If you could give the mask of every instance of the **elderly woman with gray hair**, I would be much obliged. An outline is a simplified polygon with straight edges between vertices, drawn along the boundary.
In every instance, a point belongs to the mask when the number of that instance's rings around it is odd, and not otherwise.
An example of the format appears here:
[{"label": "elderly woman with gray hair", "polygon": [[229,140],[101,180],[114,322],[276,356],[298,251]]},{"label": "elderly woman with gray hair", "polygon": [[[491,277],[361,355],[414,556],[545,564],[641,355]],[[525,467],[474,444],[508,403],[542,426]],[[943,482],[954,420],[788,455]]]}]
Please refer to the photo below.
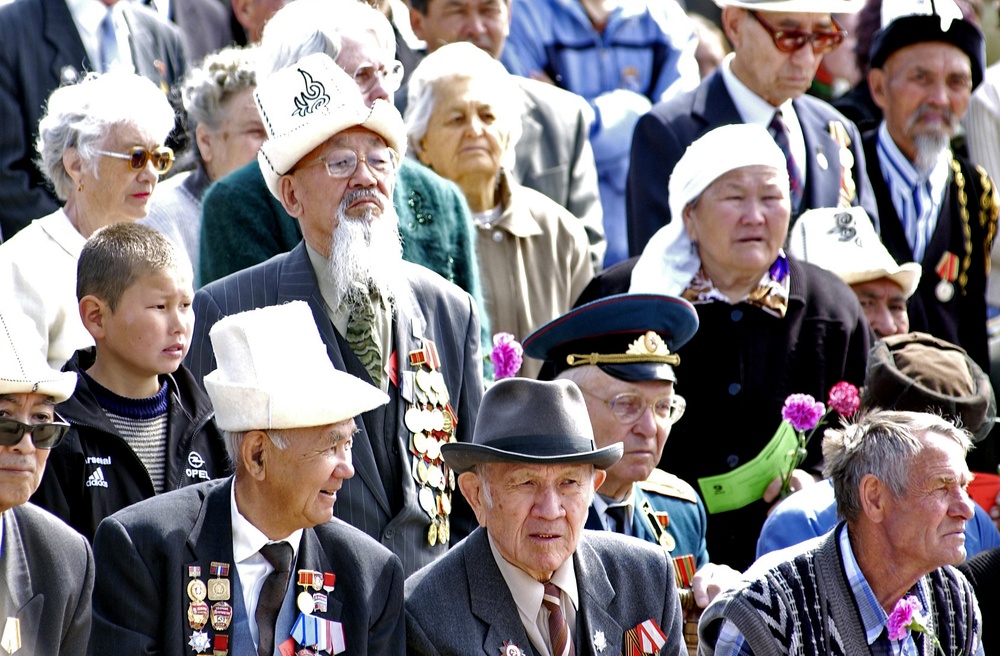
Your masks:
[{"label": "elderly woman with gray hair", "polygon": [[175,159],[172,150],[162,145],[174,124],[174,114],[163,91],[147,79],[127,71],[117,71],[89,76],[78,84],[59,88],[49,98],[46,112],[40,122],[37,147],[39,166],[65,206],[50,215],[36,220],[0,247],[0,308],[17,308],[33,320],[42,339],[42,346],[52,367],[59,368],[78,350],[94,343],[80,321],[75,290],[77,260],[88,236],[106,225],[145,218],[159,176],[169,171]]},{"label": "elderly woman with gray hair", "polygon": [[194,170],[176,175],[157,188],[152,200],[149,214],[143,223],[160,231],[184,249],[191,261],[196,275],[199,269],[202,199],[209,185],[234,170],[254,160],[261,145],[266,138],[266,133],[253,99],[253,91],[256,87],[256,51],[232,46],[206,56],[199,67],[189,72],[183,81],[182,96],[184,108],[194,129],[198,165]]},{"label": "elderly woman with gray hair", "polygon": [[[514,146],[520,134],[520,108],[514,104],[519,91],[502,64],[468,42],[445,45],[426,57],[410,76],[406,122],[410,150],[423,164],[457,184],[467,200],[477,228],[477,250],[486,308],[493,331],[510,333],[520,340],[542,325],[566,312],[592,277],[589,241],[580,221],[550,198],[518,184],[509,173],[515,159]],[[526,360],[520,375],[534,377],[542,365],[538,361]]]},{"label": "elderly woman with gray hair", "polygon": [[[787,256],[783,250],[790,222],[789,182],[784,155],[764,127],[738,123],[710,131],[690,145],[669,178],[671,213],[676,219],[655,234],[640,257],[609,268],[580,296],[579,303],[622,292],[649,292],[682,296],[695,306],[700,322],[697,334],[677,352],[684,364],[677,390],[687,399],[685,421],[675,425],[661,457],[661,465],[698,488],[700,478],[730,473],[759,455],[780,426],[784,401],[792,393],[810,394],[822,402],[838,381],[862,384],[872,333],[852,290],[832,273]],[[742,570],[754,560],[756,541],[770,504],[779,495],[781,480],[775,477],[761,499],[741,488],[743,506],[712,514],[715,488],[701,489],[710,512],[706,542],[712,560]],[[790,488],[797,489],[815,482],[820,441],[811,441],[803,468],[794,471]]]}]

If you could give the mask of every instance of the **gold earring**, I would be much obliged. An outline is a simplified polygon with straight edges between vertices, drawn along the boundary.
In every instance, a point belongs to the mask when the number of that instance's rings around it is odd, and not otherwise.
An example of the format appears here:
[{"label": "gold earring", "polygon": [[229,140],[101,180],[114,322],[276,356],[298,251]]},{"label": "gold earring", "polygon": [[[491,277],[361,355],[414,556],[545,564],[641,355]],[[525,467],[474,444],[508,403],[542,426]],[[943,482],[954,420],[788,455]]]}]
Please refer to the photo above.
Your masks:
[{"label": "gold earring", "polygon": [[83,184],[81,180],[79,183],[78,181],[77,191],[82,191],[83,189]]}]

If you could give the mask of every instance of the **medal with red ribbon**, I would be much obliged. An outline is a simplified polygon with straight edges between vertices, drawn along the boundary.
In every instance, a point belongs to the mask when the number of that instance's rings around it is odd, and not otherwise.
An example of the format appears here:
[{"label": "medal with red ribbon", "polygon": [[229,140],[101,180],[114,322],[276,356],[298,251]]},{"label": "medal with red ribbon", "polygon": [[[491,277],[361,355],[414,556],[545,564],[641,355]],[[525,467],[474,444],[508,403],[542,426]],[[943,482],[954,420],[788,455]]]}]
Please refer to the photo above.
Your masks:
[{"label": "medal with red ribbon", "polygon": [[935,271],[940,280],[935,287],[935,296],[941,303],[946,303],[952,300],[955,292],[954,283],[957,279],[959,274],[959,257],[951,252],[945,251],[935,269]]}]

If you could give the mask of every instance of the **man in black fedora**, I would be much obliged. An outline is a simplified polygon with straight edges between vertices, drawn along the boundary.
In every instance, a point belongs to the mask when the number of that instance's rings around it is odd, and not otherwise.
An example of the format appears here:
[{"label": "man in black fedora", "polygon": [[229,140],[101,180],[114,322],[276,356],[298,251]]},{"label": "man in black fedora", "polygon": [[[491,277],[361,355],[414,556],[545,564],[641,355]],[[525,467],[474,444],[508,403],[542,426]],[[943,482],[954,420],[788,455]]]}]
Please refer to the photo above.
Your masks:
[{"label": "man in black fedora", "polygon": [[441,447],[443,459],[458,476],[459,487],[476,514],[480,527],[442,558],[411,576],[406,582],[405,605],[408,650],[409,654],[466,653],[473,651],[506,656],[633,653],[686,654],[672,566],[666,552],[657,546],[603,532],[588,531],[583,528],[595,489],[605,481],[605,471],[623,455],[620,443],[597,449],[582,391],[569,380],[547,382],[506,378],[487,391],[478,416],[473,443],[450,443]]}]

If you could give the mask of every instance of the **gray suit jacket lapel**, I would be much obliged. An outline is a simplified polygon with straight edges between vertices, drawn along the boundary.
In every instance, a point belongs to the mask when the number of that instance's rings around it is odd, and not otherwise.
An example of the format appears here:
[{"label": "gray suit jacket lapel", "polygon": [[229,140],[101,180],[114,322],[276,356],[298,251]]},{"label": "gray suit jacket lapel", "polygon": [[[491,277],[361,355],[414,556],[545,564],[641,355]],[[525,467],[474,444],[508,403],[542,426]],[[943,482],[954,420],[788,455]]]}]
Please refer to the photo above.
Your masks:
[{"label": "gray suit jacket lapel", "polygon": [[[347,370],[338,345],[339,338],[327,314],[314,272],[306,250],[305,242],[301,241],[286,257],[282,273],[278,279],[276,305],[298,300],[306,301],[312,310],[316,325],[327,348],[327,352],[335,368],[341,371]],[[371,492],[385,513],[391,516],[389,501],[378,473],[370,438],[364,425],[359,421],[358,428],[366,438],[355,440],[353,450],[353,464],[357,473]]]},{"label": "gray suit jacket lapel", "polygon": [[827,128],[828,122],[824,117],[817,115],[807,103],[796,100],[793,104],[803,133],[806,149],[806,183],[804,207],[821,207],[826,205],[824,191],[834,188],[839,190],[841,172],[840,147],[832,138]]},{"label": "gray suit jacket lapel", "polygon": [[[611,607],[616,594],[601,560],[585,539],[581,538],[574,561],[579,591],[580,607],[577,617],[577,646],[576,653],[580,656],[605,656],[623,653],[622,646],[625,628],[606,611]],[[598,653],[593,645],[597,632],[603,632],[606,643],[606,647]]]},{"label": "gray suit jacket lapel", "polygon": [[481,528],[474,531],[466,540],[470,542],[466,564],[471,613],[487,626],[482,647],[484,654],[497,655],[505,653],[503,648],[504,642],[515,644],[525,653],[532,653],[534,649],[529,640],[517,612],[515,603],[491,553],[486,530]]},{"label": "gray suit jacket lapel", "polygon": [[2,574],[0,585],[6,587],[4,603],[9,604],[1,611],[5,614],[0,617],[0,632],[3,631],[7,618],[15,617],[19,620],[22,650],[26,653],[31,653],[38,642],[38,634],[42,627],[42,610],[44,597],[34,591],[25,550],[21,538],[16,519],[11,509],[3,513]]},{"label": "gray suit jacket lapel", "polygon": [[[317,535],[313,529],[305,529],[302,535],[297,561],[295,566],[296,570],[292,574],[290,585],[295,586],[298,580],[297,570],[306,569],[323,572],[330,572],[337,574],[331,565]],[[332,594],[327,594],[327,610],[323,612],[317,610],[313,614],[319,617],[335,621],[341,621],[343,608],[341,602]]]}]

